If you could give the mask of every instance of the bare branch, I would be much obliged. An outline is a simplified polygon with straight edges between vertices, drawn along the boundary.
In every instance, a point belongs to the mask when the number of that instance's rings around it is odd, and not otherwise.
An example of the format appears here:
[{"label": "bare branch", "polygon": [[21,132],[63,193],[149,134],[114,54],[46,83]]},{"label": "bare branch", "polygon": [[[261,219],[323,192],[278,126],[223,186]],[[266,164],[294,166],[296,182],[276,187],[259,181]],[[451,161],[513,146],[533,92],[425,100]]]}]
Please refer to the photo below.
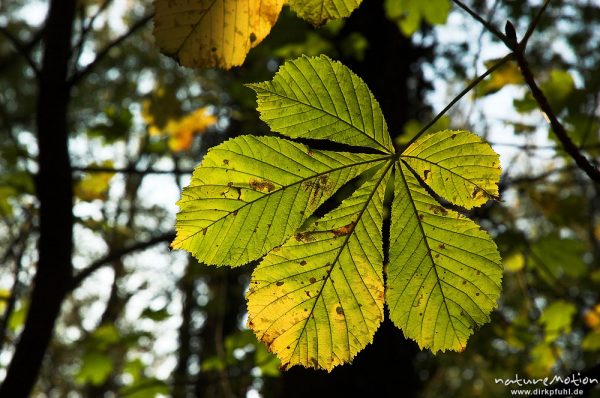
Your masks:
[{"label": "bare branch", "polygon": [[491,33],[503,42],[510,48],[513,49],[510,40],[508,40],[507,36],[502,33],[491,24],[480,16],[474,11],[466,5],[460,0],[453,0],[454,3],[469,14],[472,17],[479,22]]},{"label": "bare branch", "polygon": [[175,236],[174,232],[172,231],[152,238],[146,241],[136,243],[132,245],[110,253],[92,263],[86,268],[73,277],[70,288],[72,290],[79,286],[86,278],[104,266],[114,261],[132,253],[146,249],[160,243],[169,242],[173,240]]},{"label": "bare branch", "polygon": [[471,82],[466,88],[462,91],[441,111],[426,125],[412,138],[406,146],[410,146],[415,141],[432,126],[449,110],[465,95],[469,92],[488,76],[504,64],[513,58],[513,53],[509,53],[484,73]]},{"label": "bare branch", "polygon": [[5,27],[0,26],[0,33],[5,36],[19,54],[24,57],[26,61],[29,66],[33,71],[36,77],[39,77],[39,73],[40,73],[38,65],[32,60],[30,53],[30,47],[28,44],[24,44]]},{"label": "bare branch", "polygon": [[589,161],[580,151],[570,138],[565,129],[558,119],[546,97],[535,81],[533,74],[523,52],[517,50],[515,57],[525,81],[529,87],[535,100],[540,108],[547,118],[551,126],[554,133],[562,145],[564,149],[573,159],[578,166],[594,181],[600,182],[600,170]]},{"label": "bare branch", "polygon": [[91,173],[109,173],[132,174],[142,175],[153,174],[174,174],[178,175],[183,174],[192,174],[194,170],[190,169],[184,169],[164,170],[152,169],[139,170],[133,167],[120,168],[116,168],[95,166],[90,166],[86,167],[73,167],[73,171]]},{"label": "bare branch", "polygon": [[152,14],[144,17],[132,25],[128,31],[115,39],[99,51],[95,59],[81,70],[72,75],[68,81],[68,85],[72,86],[76,85],[82,79],[94,70],[99,63],[107,56],[112,49],[119,45],[148,23],[152,19],[153,15]]}]

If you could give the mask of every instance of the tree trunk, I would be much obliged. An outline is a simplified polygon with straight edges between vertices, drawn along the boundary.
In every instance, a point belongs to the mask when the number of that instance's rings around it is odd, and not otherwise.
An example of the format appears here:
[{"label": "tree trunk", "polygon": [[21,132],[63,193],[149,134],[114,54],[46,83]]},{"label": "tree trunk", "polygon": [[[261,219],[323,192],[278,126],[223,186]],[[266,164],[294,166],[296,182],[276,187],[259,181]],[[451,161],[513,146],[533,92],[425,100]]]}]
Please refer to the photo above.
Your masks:
[{"label": "tree trunk", "polygon": [[21,398],[29,396],[35,384],[45,352],[52,338],[55,322],[60,313],[61,305],[67,293],[72,273],[71,255],[72,251],[72,178],[68,147],[68,133],[67,114],[70,91],[66,83],[71,47],[72,28],[75,10],[75,0],[51,0],[45,30],[43,63],[39,79],[36,122],[39,153],[39,171],[36,182],[37,193],[40,205],[39,217],[40,233],[38,244],[39,257],[29,309],[25,324],[0,392],[1,397]]}]

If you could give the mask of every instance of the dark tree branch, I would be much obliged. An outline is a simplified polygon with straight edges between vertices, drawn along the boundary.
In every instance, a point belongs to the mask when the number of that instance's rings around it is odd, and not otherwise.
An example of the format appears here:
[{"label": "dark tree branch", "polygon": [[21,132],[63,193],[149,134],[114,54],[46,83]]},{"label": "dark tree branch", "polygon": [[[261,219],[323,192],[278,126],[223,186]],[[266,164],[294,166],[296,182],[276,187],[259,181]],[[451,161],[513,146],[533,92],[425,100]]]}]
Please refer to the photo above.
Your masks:
[{"label": "dark tree branch", "polygon": [[36,190],[40,205],[39,218],[38,262],[30,298],[30,305],[23,329],[0,391],[0,397],[22,398],[29,397],[38,377],[42,362],[53,335],[55,322],[58,317],[72,277],[72,240],[73,218],[72,209],[73,197],[72,174],[68,149],[68,123],[67,118],[70,94],[67,78],[68,67],[71,56],[71,40],[77,0],[51,0],[44,30],[44,46],[42,64],[39,74],[38,94],[36,108],[36,129],[39,152],[38,160],[39,170],[36,181]]},{"label": "dark tree branch", "polygon": [[151,168],[143,170],[139,170],[133,167],[118,168],[106,167],[89,166],[87,167],[73,167],[73,172],[100,173],[109,173],[132,174],[138,175],[159,174],[173,174],[177,175],[184,174],[192,174],[194,170],[190,169],[159,170]]},{"label": "dark tree branch", "polygon": [[562,145],[564,149],[573,159],[578,166],[594,181],[600,182],[600,170],[589,161],[581,152],[569,137],[564,127],[560,122],[557,117],[544,94],[535,81],[533,74],[523,52],[517,51],[515,54],[516,60],[525,81],[529,87],[535,100],[540,108],[547,118],[551,126],[554,133]]},{"label": "dark tree branch", "polygon": [[72,290],[79,286],[86,278],[104,266],[121,258],[124,256],[149,248],[159,243],[168,242],[172,241],[175,236],[174,232],[170,232],[154,237],[146,241],[140,242],[113,252],[93,262],[86,268],[73,277],[73,278],[68,290]]},{"label": "dark tree branch", "polygon": [[520,43],[516,43],[516,38],[511,38],[498,32],[497,30],[459,0],[452,0],[458,5],[466,11],[475,19],[483,24],[489,31],[503,40],[507,47],[513,51],[514,56],[523,76],[525,82],[529,87],[535,100],[542,111],[548,119],[554,133],[562,145],[564,149],[573,159],[578,166],[594,181],[600,182],[600,170],[589,161],[581,152],[569,137],[564,127],[559,121],[557,117],[544,94],[535,81],[532,71],[524,55],[524,51],[526,44],[536,27],[549,3],[549,0],[546,0],[529,27],[524,38]]},{"label": "dark tree branch", "polygon": [[80,81],[95,69],[98,64],[107,56],[112,49],[119,45],[148,23],[152,19],[153,15],[152,14],[144,17],[132,25],[128,31],[115,39],[99,51],[95,59],[81,70],[77,72],[68,80],[68,84],[72,86],[76,85]]},{"label": "dark tree branch", "polygon": [[39,77],[40,70],[37,65],[32,58],[30,54],[30,48],[28,44],[23,43],[16,37],[5,27],[0,27],[0,33],[5,36],[8,40],[13,46],[19,55],[20,55],[25,59],[27,63],[34,73],[37,79]]}]

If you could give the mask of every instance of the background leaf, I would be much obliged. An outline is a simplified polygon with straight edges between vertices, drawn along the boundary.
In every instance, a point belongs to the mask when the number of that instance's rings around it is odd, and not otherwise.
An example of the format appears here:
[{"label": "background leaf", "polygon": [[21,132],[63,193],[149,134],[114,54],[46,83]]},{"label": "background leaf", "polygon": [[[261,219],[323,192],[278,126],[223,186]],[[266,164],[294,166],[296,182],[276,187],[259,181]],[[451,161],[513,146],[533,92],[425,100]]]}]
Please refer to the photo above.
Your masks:
[{"label": "background leaf", "polygon": [[329,20],[343,18],[349,16],[360,4],[363,0],[288,0],[287,3],[298,16],[316,26],[322,25]]},{"label": "background leaf", "polygon": [[173,57],[184,66],[195,67],[218,67],[226,69],[242,64],[249,50],[263,40],[276,22],[284,2],[283,0],[259,0],[253,1],[231,0],[155,0],[154,34],[157,44],[165,54]]}]

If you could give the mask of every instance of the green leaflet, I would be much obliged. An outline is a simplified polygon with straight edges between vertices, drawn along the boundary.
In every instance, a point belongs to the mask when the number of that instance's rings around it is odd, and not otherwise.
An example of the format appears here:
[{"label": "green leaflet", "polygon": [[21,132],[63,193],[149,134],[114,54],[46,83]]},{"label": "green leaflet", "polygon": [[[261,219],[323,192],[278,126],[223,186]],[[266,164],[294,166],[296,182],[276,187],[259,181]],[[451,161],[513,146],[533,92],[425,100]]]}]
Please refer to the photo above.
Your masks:
[{"label": "green leaflet", "polygon": [[[420,137],[401,154],[395,154],[380,108],[364,83],[344,66],[323,56],[315,58],[304,57],[285,63],[271,82],[250,85],[257,93],[261,117],[274,130],[292,138],[322,139],[380,150],[384,154],[370,154],[318,151],[282,138],[241,136],[211,149],[193,175],[190,186],[184,189],[177,218],[177,236],[172,247],[187,249],[203,263],[237,266],[267,255],[253,273],[247,297],[250,327],[281,360],[284,368],[298,364],[327,370],[349,361],[370,342],[383,317],[383,303],[387,302],[391,320],[422,347],[433,350],[463,350],[474,329],[487,322],[501,291],[502,265],[495,243],[473,221],[435,201],[438,196],[464,208],[472,208],[498,196],[499,158],[487,144],[471,132],[446,130]],[[389,257],[385,290],[383,283],[383,203],[388,181],[395,186],[391,214]],[[317,220],[309,219],[318,207],[346,183],[360,175],[361,187],[334,209]]]},{"label": "green leaflet", "polygon": [[349,16],[360,4],[363,0],[288,0],[287,3],[301,18],[311,23],[315,26],[319,26],[332,19],[339,19]]},{"label": "green leaflet", "polygon": [[385,0],[384,5],[386,16],[391,20],[397,22],[399,28],[404,35],[409,36],[416,32],[424,21],[431,25],[437,25],[444,24],[451,10],[451,4],[450,0],[430,0],[426,1],[420,0]]},{"label": "green leaflet", "polygon": [[420,347],[430,348],[434,352],[441,350],[464,350],[468,338],[475,328],[489,321],[489,313],[494,309],[501,290],[502,266],[496,246],[489,236],[471,220],[453,211],[442,207],[430,196],[404,164],[398,163],[395,181],[395,195],[392,207],[392,219],[390,235],[390,259],[387,271],[386,300],[392,321],[403,330],[406,336],[416,340]]},{"label": "green leaflet", "polygon": [[285,63],[276,74],[272,81],[249,85],[257,94],[258,109],[262,120],[268,124],[272,130],[292,138],[325,139],[344,144],[369,147],[388,153],[395,152],[388,132],[386,123],[378,103],[364,82],[341,63],[332,60],[325,56],[319,57],[302,57]]},{"label": "green leaflet", "polygon": [[408,165],[440,196],[453,203],[468,209],[485,203],[492,198],[498,198],[498,183],[501,173],[499,157],[488,144],[479,137],[466,131],[456,131],[447,130],[427,135],[411,145],[402,153],[401,159]]},{"label": "green leaflet", "polygon": [[177,235],[172,245],[173,249],[181,248],[189,251],[201,262],[219,265],[242,265],[260,257],[289,238],[310,214],[345,183],[372,166],[383,156],[311,150],[304,145],[273,137],[240,136],[211,149],[193,175],[190,186],[186,187],[178,204],[181,210],[177,217]]},{"label": "green leaflet", "polygon": [[383,317],[384,288],[383,284],[382,215],[383,200],[392,162],[383,168],[337,208],[305,230],[295,235],[281,247],[271,252],[254,271],[248,294],[249,325],[255,332],[281,360],[284,367],[294,364],[301,364],[306,367],[323,368],[329,371],[335,366],[349,361],[371,341]]}]

